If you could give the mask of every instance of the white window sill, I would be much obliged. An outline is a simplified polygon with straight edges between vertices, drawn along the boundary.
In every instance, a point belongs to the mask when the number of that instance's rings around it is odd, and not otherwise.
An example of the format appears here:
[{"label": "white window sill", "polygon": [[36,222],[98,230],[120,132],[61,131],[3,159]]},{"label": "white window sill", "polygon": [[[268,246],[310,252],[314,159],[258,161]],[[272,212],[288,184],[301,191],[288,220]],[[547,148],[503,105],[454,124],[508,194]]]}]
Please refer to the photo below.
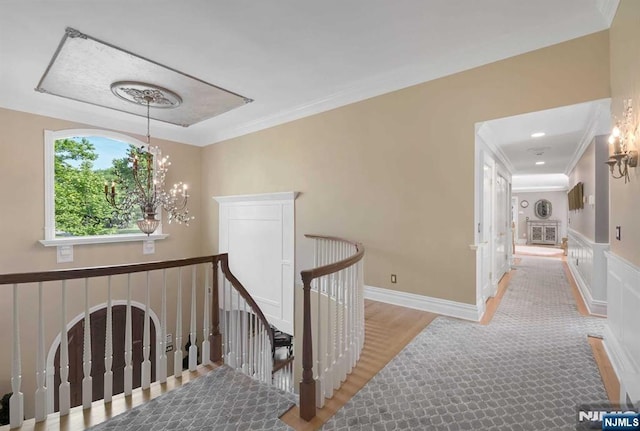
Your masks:
[{"label": "white window sill", "polygon": [[140,234],[130,234],[114,235],[94,236],[72,237],[63,237],[46,240],[40,240],[39,242],[46,247],[55,246],[64,246],[86,244],[94,244],[113,243],[139,241],[159,240],[167,238],[169,234],[153,234],[148,236],[142,233]]}]

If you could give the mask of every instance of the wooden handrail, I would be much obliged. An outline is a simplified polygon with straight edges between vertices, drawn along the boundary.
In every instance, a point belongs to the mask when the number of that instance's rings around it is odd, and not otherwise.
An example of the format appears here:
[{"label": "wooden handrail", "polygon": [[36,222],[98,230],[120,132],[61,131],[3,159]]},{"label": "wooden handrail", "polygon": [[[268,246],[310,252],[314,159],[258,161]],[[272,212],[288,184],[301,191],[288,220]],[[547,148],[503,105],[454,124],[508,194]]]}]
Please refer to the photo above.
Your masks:
[{"label": "wooden handrail", "polygon": [[257,317],[261,320],[265,327],[272,345],[274,345],[274,333],[262,311],[251,296],[240,282],[229,269],[228,254],[223,254],[163,261],[158,261],[134,264],[128,264],[109,266],[102,266],[74,269],[65,269],[37,272],[5,274],[0,274],[0,285],[33,283],[109,276],[142,272],[210,263],[213,268],[211,318],[211,334],[209,338],[211,345],[210,358],[212,362],[220,362],[222,358],[222,339],[219,324],[219,302],[218,295],[219,289],[217,281],[217,263],[220,262],[222,271],[233,287],[253,309]]},{"label": "wooden handrail", "polygon": [[312,336],[311,313],[311,283],[313,279],[338,272],[347,268],[357,263],[363,259],[364,255],[364,246],[360,243],[337,237],[308,234],[304,236],[311,239],[319,240],[317,239],[342,242],[354,246],[356,250],[355,254],[340,261],[312,269],[301,271],[301,275],[303,283],[303,326],[302,357],[302,380],[300,383],[300,417],[309,422],[316,415],[316,383],[313,376],[313,359]]},{"label": "wooden handrail", "polygon": [[221,255],[215,256],[207,256],[166,261],[160,261],[143,263],[93,267],[77,269],[66,269],[38,272],[6,274],[0,274],[0,285],[7,284],[18,284],[86,278],[90,278],[106,276],[150,271],[206,263],[215,263],[219,259]]},{"label": "wooden handrail", "polygon": [[266,329],[271,342],[271,346],[274,346],[274,332],[267,320],[262,311],[251,296],[246,290],[235,276],[230,271],[228,263],[228,254],[226,253],[215,256],[221,263],[221,267],[224,274],[238,292],[243,298],[253,309],[255,313],[262,322]]},{"label": "wooden handrail", "polygon": [[322,276],[334,273],[351,266],[361,260],[364,256],[364,246],[360,243],[337,237],[330,236],[312,235],[308,234],[304,236],[311,239],[323,239],[343,242],[352,245],[356,247],[356,254],[337,262],[316,268],[301,271],[301,275],[303,282],[309,281]]}]

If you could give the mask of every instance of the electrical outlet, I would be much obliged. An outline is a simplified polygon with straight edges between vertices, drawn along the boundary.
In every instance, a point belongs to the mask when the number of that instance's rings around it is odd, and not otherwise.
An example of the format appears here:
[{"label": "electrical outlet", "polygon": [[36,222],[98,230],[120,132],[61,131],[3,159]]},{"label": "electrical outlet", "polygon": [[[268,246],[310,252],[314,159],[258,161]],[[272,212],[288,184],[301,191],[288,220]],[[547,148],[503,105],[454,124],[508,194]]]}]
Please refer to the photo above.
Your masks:
[{"label": "electrical outlet", "polygon": [[391,283],[396,283],[397,281],[396,274],[391,274]]}]

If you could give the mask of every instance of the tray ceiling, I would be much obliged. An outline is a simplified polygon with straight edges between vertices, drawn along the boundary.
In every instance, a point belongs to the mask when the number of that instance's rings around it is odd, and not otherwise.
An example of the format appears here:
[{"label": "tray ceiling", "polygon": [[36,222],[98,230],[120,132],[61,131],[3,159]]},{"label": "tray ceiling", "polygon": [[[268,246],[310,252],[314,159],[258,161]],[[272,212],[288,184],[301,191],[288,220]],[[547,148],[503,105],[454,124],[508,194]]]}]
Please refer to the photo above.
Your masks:
[{"label": "tray ceiling", "polygon": [[[112,45],[235,93],[251,97],[255,102],[199,122],[187,128],[155,121],[152,125],[153,136],[198,145],[206,145],[419,83],[609,28],[618,3],[614,0],[481,0],[409,0],[400,4],[383,0],[300,2],[290,0],[238,1],[192,0],[187,3],[164,0],[134,2],[121,0],[107,1],[41,1],[9,0],[0,2],[0,106],[132,133],[143,133],[146,128],[139,116],[34,91],[60,41],[66,27],[76,28]],[[151,76],[138,79],[181,92],[163,80]],[[68,80],[75,81],[82,79],[75,70],[68,70]]]}]

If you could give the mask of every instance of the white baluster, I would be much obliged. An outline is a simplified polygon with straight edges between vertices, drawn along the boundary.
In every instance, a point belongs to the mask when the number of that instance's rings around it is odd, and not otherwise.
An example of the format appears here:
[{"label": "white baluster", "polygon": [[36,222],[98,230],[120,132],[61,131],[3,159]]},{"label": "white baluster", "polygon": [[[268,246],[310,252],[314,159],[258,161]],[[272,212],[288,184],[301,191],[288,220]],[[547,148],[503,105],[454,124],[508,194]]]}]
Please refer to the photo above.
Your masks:
[{"label": "white baluster", "polygon": [[157,371],[157,378],[161,383],[165,383],[167,379],[167,357],[166,353],[167,323],[167,313],[166,306],[167,301],[166,294],[167,288],[166,284],[167,282],[166,269],[163,269],[162,274],[163,280],[161,306],[161,333],[159,342],[155,343],[158,345],[160,356]]},{"label": "white baluster", "polygon": [[244,311],[242,315],[241,328],[242,350],[242,369],[244,374],[249,374],[248,361],[247,355],[248,351],[248,342],[247,338],[248,332],[248,324],[247,303],[243,300]]},{"label": "white baluster", "polygon": [[209,282],[209,266],[205,264],[205,276],[204,299],[204,309],[203,318],[204,322],[203,329],[202,356],[202,363],[206,365],[211,363],[210,356],[210,342],[209,338],[211,333],[210,326],[211,298]]},{"label": "white baluster", "polygon": [[104,393],[104,403],[109,403],[112,401],[113,389],[113,373],[112,369],[113,363],[113,340],[112,307],[112,280],[111,276],[108,276],[108,282],[106,320],[105,347],[105,354]]},{"label": "white baluster", "polygon": [[[316,355],[316,400],[316,406],[321,409],[324,405],[324,379],[323,358],[322,345],[323,347],[322,336],[322,321],[324,316],[322,314],[322,277],[315,280],[317,299],[317,324],[316,345],[313,353]],[[322,250],[322,240],[316,238],[315,242],[314,259],[314,266],[316,267],[320,266]]]},{"label": "white baluster", "polygon": [[356,263],[350,267],[350,272],[351,276],[350,281],[350,321],[351,325],[350,332],[350,370],[352,370],[356,363],[356,325],[357,310],[356,291]]},{"label": "white baluster", "polygon": [[196,327],[196,268],[194,265],[192,268],[192,287],[191,298],[190,335],[189,360],[189,371],[196,371],[197,367],[197,352]]},{"label": "white baluster", "polygon": [[174,353],[174,377],[181,378],[182,376],[183,353],[182,348],[182,268],[179,268],[179,275],[177,297],[176,324],[175,338],[176,350]]},{"label": "white baluster", "polygon": [[222,286],[222,302],[221,300],[222,308],[221,317],[222,323],[223,351],[223,362],[227,362],[228,356],[227,356],[229,349],[228,333],[229,327],[228,316],[227,295],[227,287],[226,285],[227,281],[222,272],[223,271],[218,271],[220,277],[221,283],[218,284]]},{"label": "white baluster", "polygon": [[236,325],[235,340],[237,348],[236,349],[236,369],[242,368],[242,305],[241,301],[243,301],[242,297],[236,293],[237,302],[236,321]]},{"label": "white baluster", "polygon": [[21,391],[21,382],[22,378],[21,371],[21,353],[19,323],[19,312],[18,289],[17,284],[13,284],[13,346],[12,369],[11,385],[12,389],[12,394],[10,398],[10,428],[22,427],[24,415],[24,397]]},{"label": "white baluster", "polygon": [[92,392],[93,392],[91,372],[91,367],[92,363],[91,358],[91,332],[90,323],[89,298],[88,278],[85,278],[85,300],[84,323],[83,363],[82,397],[83,409],[91,408],[91,405],[93,396]]},{"label": "white baluster", "polygon": [[272,379],[273,361],[272,353],[273,345],[270,338],[265,332],[265,337],[267,344],[266,354],[265,359],[266,365],[265,382],[270,384]]},{"label": "white baluster", "polygon": [[[334,324],[332,336],[333,340],[333,344],[332,351],[333,355],[332,360],[332,381],[333,389],[337,389],[339,386],[339,376],[338,359],[340,354],[339,349],[339,323],[340,317],[339,294],[339,281],[336,273],[332,273],[332,298],[334,306]],[[333,257],[332,262],[336,262],[338,253],[338,244],[334,240],[333,245]]]},{"label": "white baluster", "polygon": [[234,359],[235,361],[233,350],[235,347],[233,339],[234,316],[233,305],[233,296],[231,287],[228,281],[225,276],[224,280],[227,293],[228,308],[227,313],[227,331],[226,329],[227,356],[225,361],[230,367],[234,368],[235,366]]},{"label": "white baluster", "polygon": [[254,330],[255,322],[255,314],[251,308],[250,318],[248,315],[248,323],[249,327],[247,337],[248,335],[248,375],[253,375],[255,371],[255,359],[254,354],[255,350],[254,346],[255,342],[255,334]]},{"label": "white baluster", "polygon": [[[338,389],[342,380],[343,368],[342,364],[343,354],[343,339],[344,317],[342,300],[343,284],[343,272],[342,270],[337,273],[336,299],[337,309],[337,325],[336,336],[337,348],[336,367],[334,375],[335,376],[334,383],[334,389]],[[340,249],[340,244],[337,242],[338,252]]]},{"label": "white baluster", "polygon": [[37,387],[35,395],[35,421],[38,422],[45,420],[47,415],[47,387],[45,386],[46,376],[45,354],[44,329],[43,289],[43,285],[41,281],[38,286],[38,343],[36,366],[37,371],[36,373]]},{"label": "white baluster", "polygon": [[361,259],[358,263],[359,276],[358,283],[358,301],[360,308],[359,325],[360,335],[360,340],[359,357],[361,349],[363,348],[365,340],[365,324],[364,326],[365,319],[364,296],[364,275],[363,260]]},{"label": "white baluster", "polygon": [[62,285],[61,323],[60,359],[60,374],[61,382],[59,388],[59,406],[60,416],[68,415],[70,408],[70,384],[68,380],[69,374],[68,343],[68,337],[66,325],[66,280],[62,280]]},{"label": "white baluster", "polygon": [[322,277],[326,287],[326,303],[327,315],[326,324],[327,330],[325,356],[324,394],[325,398],[331,397],[333,389],[332,383],[332,357],[333,338],[332,299],[332,290],[331,275],[326,275]]},{"label": "white baluster", "polygon": [[141,386],[142,390],[150,388],[151,380],[150,344],[150,272],[146,271],[146,288],[145,309],[143,331],[143,360],[141,370]]},{"label": "white baluster", "polygon": [[132,395],[133,377],[133,368],[132,361],[133,357],[132,346],[132,321],[131,298],[131,274],[127,274],[127,302],[126,307],[125,330],[125,351],[124,356],[125,356],[124,379],[124,391],[125,395]]}]

